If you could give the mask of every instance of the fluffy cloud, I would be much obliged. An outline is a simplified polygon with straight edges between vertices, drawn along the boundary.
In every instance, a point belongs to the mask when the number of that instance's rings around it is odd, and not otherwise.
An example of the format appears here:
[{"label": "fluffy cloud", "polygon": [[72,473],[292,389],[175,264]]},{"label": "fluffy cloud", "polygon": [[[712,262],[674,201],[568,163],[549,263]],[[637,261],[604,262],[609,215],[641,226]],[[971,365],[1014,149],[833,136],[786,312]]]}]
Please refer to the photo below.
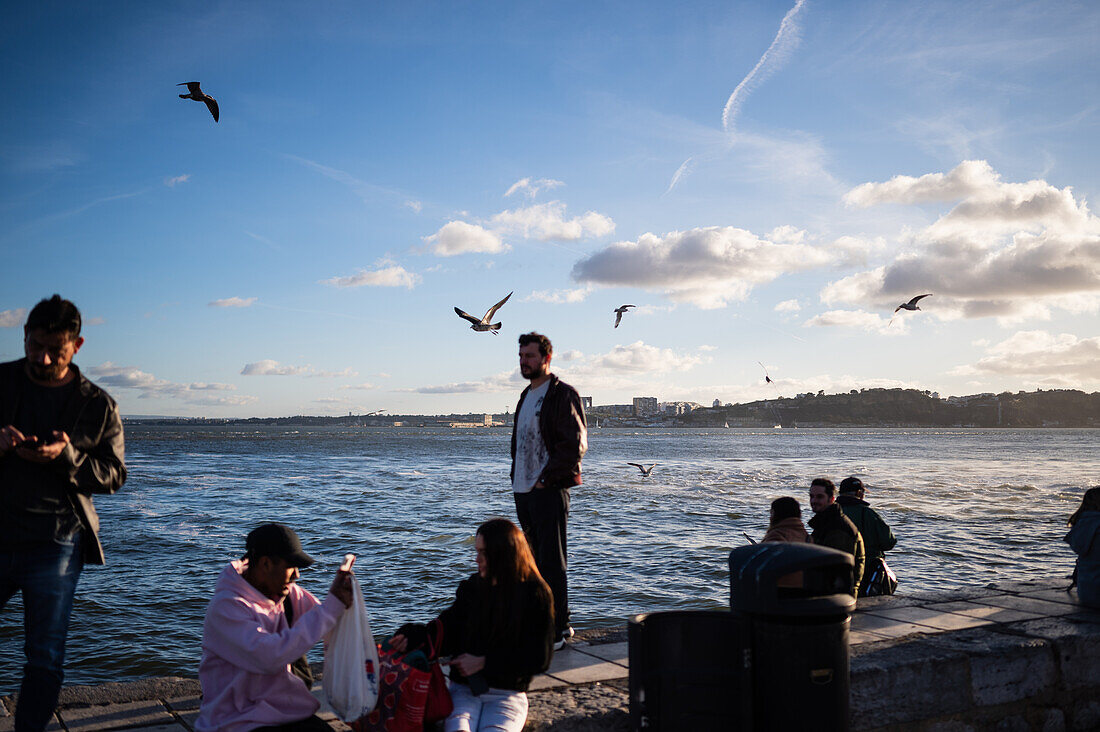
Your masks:
[{"label": "fluffy cloud", "polygon": [[566,205],[558,200],[522,208],[504,211],[493,216],[491,222],[493,229],[502,234],[543,241],[559,240],[564,241],[575,241],[583,238],[604,236],[613,232],[616,226],[613,220],[594,211],[588,211],[583,216],[565,219]]},{"label": "fluffy cloud", "polygon": [[177,176],[164,179],[164,184],[168,187],[174,187],[179,184],[187,182],[190,178],[190,174],[184,174]]},{"label": "fluffy cloud", "polygon": [[591,292],[591,287],[560,290],[554,290],[534,291],[524,299],[525,302],[529,301],[544,302],[554,304],[569,304],[578,303],[584,301]]},{"label": "fluffy cloud", "polygon": [[538,179],[533,181],[528,176],[517,181],[505,192],[504,196],[509,197],[518,192],[522,192],[526,196],[533,199],[537,195],[540,190],[548,190],[565,185],[562,181],[551,179]]},{"label": "fluffy cloud", "polygon": [[774,306],[774,312],[789,312],[793,313],[801,311],[801,307],[797,299],[791,299],[780,302]]},{"label": "fluffy cloud", "polygon": [[783,274],[823,266],[835,260],[835,254],[828,250],[799,243],[785,244],[762,239],[746,230],[733,227],[707,227],[669,233],[662,236],[646,233],[634,241],[616,242],[575,264],[572,271],[573,280],[588,284],[637,287],[662,291],[673,301],[690,303],[706,309],[723,307],[730,301],[745,299],[755,285],[770,282]]},{"label": "fluffy cloud", "polygon": [[1083,382],[1091,384],[1100,383],[1100,337],[1082,339],[1067,333],[1056,335],[1043,331],[1019,331],[1007,339],[986,349],[988,355],[974,364],[957,368],[954,373],[962,375],[993,375],[1017,377],[1030,377],[1039,383],[1055,386],[1081,386]]},{"label": "fluffy cloud", "polygon": [[242,298],[236,296],[212,301],[207,304],[212,307],[231,308],[244,308],[253,305],[257,299],[256,297]]},{"label": "fluffy cloud", "polygon": [[341,390],[372,390],[378,388],[376,385],[368,382],[352,385],[345,385],[340,387]]},{"label": "fluffy cloud", "polygon": [[237,388],[230,384],[195,382],[188,384],[181,384],[158,378],[133,366],[118,366],[110,362],[106,362],[99,366],[90,368],[89,372],[97,383],[114,388],[135,390],[139,392],[139,398],[177,398],[192,404],[212,406],[243,406],[257,401],[256,397],[235,395],[221,395],[220,392],[233,391]]},{"label": "fluffy cloud", "polygon": [[1006,183],[983,161],[968,161],[946,174],[933,174],[915,178],[900,176],[888,182],[863,184],[847,194],[846,200],[855,205],[961,200],[930,226],[904,239],[905,248],[887,265],[854,274],[826,286],[821,295],[826,304],[842,302],[890,310],[918,293],[933,292],[937,298],[929,309],[942,319],[996,317],[1006,322],[1049,316],[1051,308],[1086,310],[1093,308],[1100,293],[1100,221],[1068,188],[1058,189],[1039,179],[1023,183]]},{"label": "fluffy cloud", "polygon": [[[708,360],[708,356],[657,347],[638,341],[629,345],[615,347],[607,353],[587,355],[575,350],[555,355],[553,363],[557,366],[569,364],[563,368],[555,368],[554,372],[585,393],[597,389],[625,389],[651,385],[649,377],[687,371]],[[477,381],[455,382],[446,384],[395,390],[423,394],[451,394],[519,392],[527,383],[517,370],[493,374]],[[708,346],[699,348],[700,353],[707,352]]]},{"label": "fluffy cloud", "polygon": [[415,200],[408,200],[403,204],[407,207],[413,210],[414,212],[419,213],[422,211],[423,205],[421,201]]},{"label": "fluffy cloud", "polygon": [[299,366],[283,365],[274,360],[268,359],[246,364],[242,369],[240,373],[246,376],[276,376],[299,375],[308,374],[312,372],[312,368],[308,366]]},{"label": "fluffy cloud", "polygon": [[468,253],[499,253],[510,250],[499,235],[478,225],[456,220],[445,224],[435,234],[422,238],[429,246],[430,251],[438,256],[448,257]]},{"label": "fluffy cloud", "polygon": [[422,279],[420,275],[408,271],[401,266],[391,263],[373,271],[360,270],[357,274],[343,277],[335,277],[320,281],[324,284],[340,288],[349,288],[365,286],[386,287],[405,287],[412,290]]},{"label": "fluffy cloud", "polygon": [[901,335],[907,333],[907,318],[884,318],[877,314],[859,310],[832,310],[812,317],[803,324],[804,327],[841,327],[854,328],[883,335]]},{"label": "fluffy cloud", "polygon": [[349,366],[343,369],[338,371],[312,371],[307,375],[312,378],[354,378],[359,374]]},{"label": "fluffy cloud", "polygon": [[9,328],[23,325],[28,311],[26,308],[19,308],[8,310],[0,311],[0,328]]}]

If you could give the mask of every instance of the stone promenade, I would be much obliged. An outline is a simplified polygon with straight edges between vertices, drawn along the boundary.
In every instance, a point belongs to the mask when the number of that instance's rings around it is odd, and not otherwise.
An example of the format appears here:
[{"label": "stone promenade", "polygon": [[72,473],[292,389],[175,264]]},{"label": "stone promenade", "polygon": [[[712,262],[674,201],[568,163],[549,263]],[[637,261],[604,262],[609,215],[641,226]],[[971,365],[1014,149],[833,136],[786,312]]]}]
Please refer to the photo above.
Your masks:
[{"label": "stone promenade", "polygon": [[[851,622],[851,717],[853,730],[933,730],[954,731],[993,729],[1050,731],[1100,729],[1100,612],[1080,605],[1063,580],[1048,579],[963,589],[945,593],[925,593],[861,600]],[[628,730],[628,654],[625,628],[582,632],[531,685],[528,731],[573,732]],[[199,685],[195,679],[158,678],[134,682],[65,687],[51,731],[134,730],[182,732],[192,730],[199,704]],[[0,705],[0,732],[13,729],[13,698],[4,696]],[[323,704],[322,713],[334,729],[348,729]],[[320,684],[313,691],[323,700]]]}]

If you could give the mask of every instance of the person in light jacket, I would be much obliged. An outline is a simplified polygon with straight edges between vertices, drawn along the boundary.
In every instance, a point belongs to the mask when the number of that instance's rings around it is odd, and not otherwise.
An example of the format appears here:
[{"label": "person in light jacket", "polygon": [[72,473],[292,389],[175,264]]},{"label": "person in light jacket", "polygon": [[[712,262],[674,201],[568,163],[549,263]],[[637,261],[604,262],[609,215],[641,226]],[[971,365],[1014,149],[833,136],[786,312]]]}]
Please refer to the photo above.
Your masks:
[{"label": "person in light jacket", "polygon": [[1064,539],[1078,556],[1074,572],[1074,580],[1080,601],[1085,604],[1100,607],[1100,487],[1095,487],[1086,491],[1080,507],[1069,519],[1070,530]]},{"label": "person in light jacket", "polygon": [[315,560],[303,551],[296,532],[282,524],[268,523],[255,529],[247,536],[245,557],[228,565],[219,576],[214,596],[205,615],[199,678],[204,694],[195,728],[199,732],[246,732],[252,730],[277,730],[283,732],[325,732],[331,728],[315,714],[321,705],[302,678],[290,667],[335,626],[343,611],[352,604],[351,572],[339,570],[323,602],[296,584],[300,568],[312,565]]}]

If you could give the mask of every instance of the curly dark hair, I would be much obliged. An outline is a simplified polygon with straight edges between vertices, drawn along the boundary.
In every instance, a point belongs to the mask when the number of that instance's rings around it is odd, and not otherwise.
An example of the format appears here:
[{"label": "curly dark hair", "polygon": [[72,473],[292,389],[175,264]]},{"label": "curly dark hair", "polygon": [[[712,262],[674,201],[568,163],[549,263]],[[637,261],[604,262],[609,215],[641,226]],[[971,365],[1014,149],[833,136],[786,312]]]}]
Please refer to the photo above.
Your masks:
[{"label": "curly dark hair", "polygon": [[518,340],[520,348],[533,343],[538,345],[541,356],[545,358],[552,355],[553,348],[550,339],[544,335],[535,332],[531,332],[520,335]]}]

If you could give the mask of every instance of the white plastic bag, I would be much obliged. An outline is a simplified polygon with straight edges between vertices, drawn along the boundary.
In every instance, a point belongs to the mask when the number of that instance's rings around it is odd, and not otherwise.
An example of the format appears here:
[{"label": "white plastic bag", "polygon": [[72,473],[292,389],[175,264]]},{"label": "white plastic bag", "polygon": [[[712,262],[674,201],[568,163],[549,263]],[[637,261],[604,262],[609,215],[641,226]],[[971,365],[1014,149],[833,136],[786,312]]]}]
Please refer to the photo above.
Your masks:
[{"label": "white plastic bag", "polygon": [[[353,603],[345,611],[328,637],[324,654],[323,686],[326,698],[335,713],[346,722],[352,722],[371,712],[377,704],[379,659],[359,583],[353,576]],[[343,568],[349,569],[355,557],[347,554]]]}]

